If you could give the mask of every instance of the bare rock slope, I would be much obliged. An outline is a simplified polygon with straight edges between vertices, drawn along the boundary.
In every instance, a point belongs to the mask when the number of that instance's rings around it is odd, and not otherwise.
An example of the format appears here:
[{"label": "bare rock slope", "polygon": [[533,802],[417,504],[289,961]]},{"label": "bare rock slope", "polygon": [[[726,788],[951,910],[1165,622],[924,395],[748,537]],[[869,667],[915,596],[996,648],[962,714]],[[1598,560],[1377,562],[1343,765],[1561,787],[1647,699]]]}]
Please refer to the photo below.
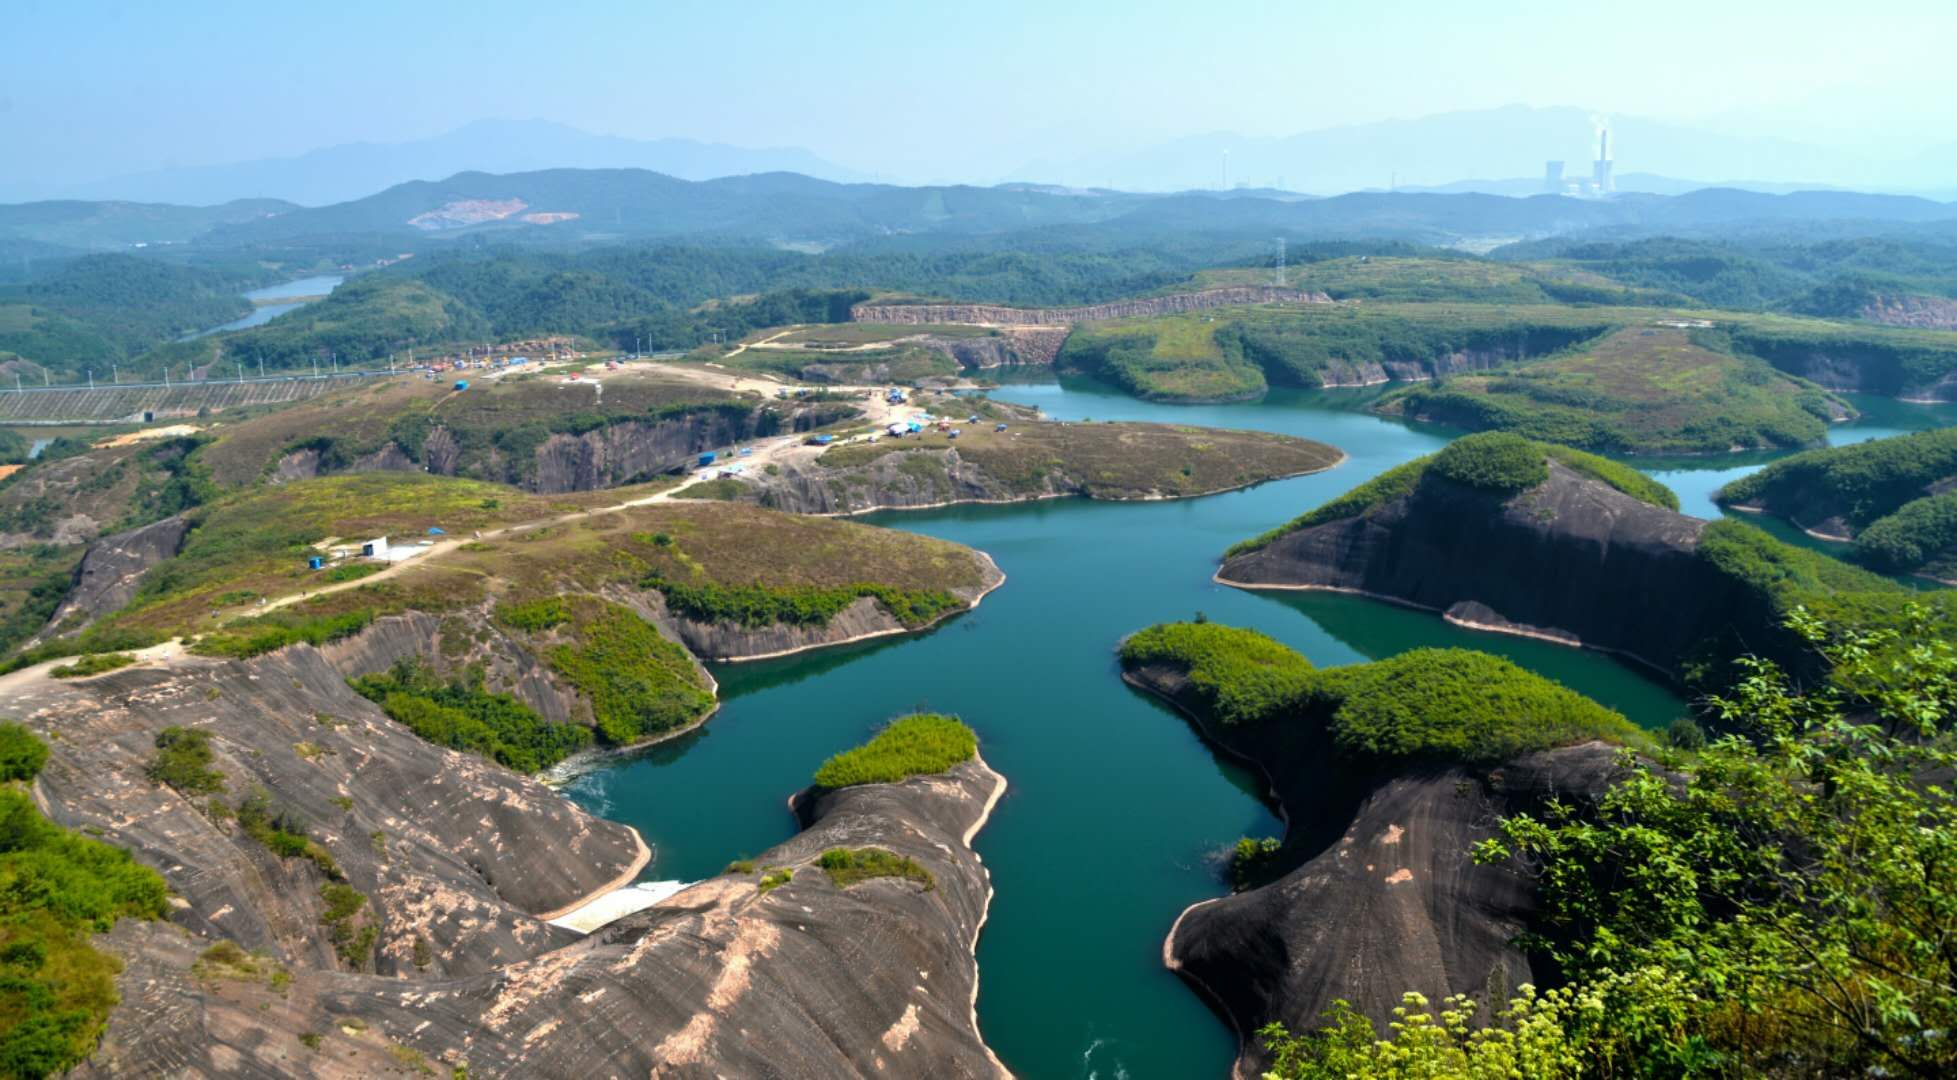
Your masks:
[{"label": "bare rock slope", "polygon": [[1508,500],[1429,477],[1411,494],[1388,500],[1357,515],[1288,532],[1260,548],[1226,559],[1216,577],[1224,583],[1252,588],[1319,589],[1359,592],[1446,614],[1460,624],[1539,637],[1621,653],[1670,674],[1703,642],[1736,632],[1764,637],[1774,624],[1758,595],[1696,554],[1705,522],[1640,501],[1551,461],[1548,482]]}]

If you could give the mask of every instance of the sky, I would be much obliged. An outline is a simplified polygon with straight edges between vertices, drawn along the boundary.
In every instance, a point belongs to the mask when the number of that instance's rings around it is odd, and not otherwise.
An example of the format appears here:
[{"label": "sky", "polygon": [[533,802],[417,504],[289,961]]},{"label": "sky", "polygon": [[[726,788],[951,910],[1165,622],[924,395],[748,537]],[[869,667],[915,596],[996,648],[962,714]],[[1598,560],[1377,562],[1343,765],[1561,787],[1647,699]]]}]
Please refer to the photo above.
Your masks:
[{"label": "sky", "polygon": [[861,173],[901,181],[999,178],[1025,165],[1205,133],[1285,135],[1324,127],[1512,104],[1560,105],[1869,151],[1957,137],[1944,129],[1957,73],[1944,55],[1957,25],[1957,3],[1896,0],[1873,3],[1729,0],[1467,4],[1424,0],[1067,3],[1063,0],[990,0],[984,3],[798,2],[374,2],[7,0],[0,54],[0,178],[76,182],[162,167],[280,157],[342,142],[414,140],[488,117],[549,119],[597,133],[643,138],[682,136],[746,146],[801,146]]}]

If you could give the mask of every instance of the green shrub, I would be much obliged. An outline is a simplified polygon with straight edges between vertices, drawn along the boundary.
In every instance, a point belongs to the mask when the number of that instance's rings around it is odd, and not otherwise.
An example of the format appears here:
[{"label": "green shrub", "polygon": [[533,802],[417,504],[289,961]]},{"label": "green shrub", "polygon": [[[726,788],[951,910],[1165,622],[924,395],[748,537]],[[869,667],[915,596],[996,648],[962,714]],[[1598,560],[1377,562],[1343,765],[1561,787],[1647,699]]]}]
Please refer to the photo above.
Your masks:
[{"label": "green shrub", "polygon": [[1650,505],[1678,512],[1680,505],[1677,495],[1667,487],[1639,470],[1607,458],[1553,443],[1537,443],[1538,448],[1559,463],[1585,476],[1594,479]]},{"label": "green shrub", "polygon": [[511,695],[485,691],[480,669],[472,670],[471,677],[442,681],[416,657],[399,660],[389,671],[349,680],[352,689],[379,705],[388,716],[430,742],[490,758],[511,769],[531,774],[551,766],[590,744],[592,732],[578,725],[551,723]]},{"label": "green shrub", "polygon": [[75,678],[91,676],[126,667],[136,662],[136,658],[128,653],[98,653],[86,655],[73,663],[52,668],[49,673],[54,678]]},{"label": "green shrub", "polygon": [[1618,713],[1498,657],[1467,649],[1415,649],[1387,659],[1323,672],[1314,693],[1318,706],[1327,711],[1334,744],[1350,755],[1375,759],[1433,758],[1446,761],[1500,762],[1522,753],[1596,739],[1635,744],[1643,740],[1638,729]]},{"label": "green shrub", "polygon": [[793,870],[789,868],[775,868],[766,872],[757,882],[758,891],[763,894],[789,882],[793,877]]},{"label": "green shrub", "polygon": [[91,934],[109,931],[118,918],[160,919],[167,914],[168,889],[161,877],[119,850],[47,821],[21,787],[0,787],[0,1076],[44,1078],[64,1071],[83,1060],[95,1047],[118,998],[113,980],[121,965],[114,957],[91,947]]},{"label": "green shrub", "polygon": [[1378,760],[1429,758],[1452,761],[1498,761],[1524,752],[1599,738],[1619,743],[1639,743],[1641,733],[1619,714],[1495,656],[1461,649],[1416,649],[1382,661],[1320,671],[1294,650],[1258,632],[1211,623],[1169,623],[1139,631],[1124,642],[1119,657],[1126,670],[1162,665],[1181,671],[1197,694],[1203,719],[1224,726],[1277,722],[1323,722],[1336,748],[1354,757]]},{"label": "green shrub", "polygon": [[1430,455],[1388,470],[1313,510],[1259,536],[1237,543],[1225,551],[1226,558],[1258,550],[1287,534],[1329,522],[1358,517],[1374,507],[1411,494],[1418,486],[1432,460]]},{"label": "green shrub", "polygon": [[1229,872],[1233,890],[1240,892],[1250,889],[1268,880],[1283,844],[1275,837],[1252,838],[1241,837],[1232,850]]},{"label": "green shrub", "polygon": [[554,596],[523,603],[497,605],[494,614],[498,621],[511,628],[528,633],[539,633],[570,621],[571,613],[568,603],[563,597]]},{"label": "green shrub", "polygon": [[355,635],[370,626],[376,613],[368,608],[335,615],[309,616],[283,611],[234,620],[222,629],[198,638],[192,650],[203,655],[237,658],[247,658],[264,654],[295,644],[321,645]]},{"label": "green shrub", "polygon": [[168,786],[185,796],[216,793],[224,788],[224,774],[212,768],[213,756],[208,731],[171,726],[159,732],[154,741],[158,753],[145,772],[151,780]]},{"label": "green shrub", "polygon": [[538,605],[525,605],[516,617],[523,625],[557,627],[569,622],[568,641],[551,646],[545,654],[548,663],[588,700],[600,738],[615,745],[628,745],[653,735],[686,727],[713,709],[714,699],[686,650],[666,639],[628,607],[590,597],[544,601],[554,605],[540,617]]},{"label": "green shrub", "polygon": [[881,848],[867,847],[858,849],[836,848],[824,850],[817,863],[836,885],[844,888],[874,878],[897,878],[921,883],[927,891],[935,887],[935,879],[929,870],[912,859]]},{"label": "green shrub", "polygon": [[1878,519],[1855,537],[1855,554],[1858,559],[1880,570],[1895,573],[1913,572],[1931,564],[1947,560],[1957,553],[1957,490],[1917,499],[1904,504],[1893,513]]},{"label": "green shrub", "polygon": [[828,758],[813,776],[817,786],[834,789],[863,784],[897,782],[912,776],[942,772],[977,755],[976,733],[955,718],[939,714],[914,714],[892,721],[866,744]]},{"label": "green shrub", "polygon": [[39,774],[48,756],[47,746],[26,727],[11,721],[0,721],[0,781],[31,781]]},{"label": "green shrub", "polygon": [[1162,664],[1183,671],[1211,718],[1223,725],[1251,724],[1273,719],[1298,708],[1316,683],[1313,666],[1301,654],[1259,632],[1206,622],[1159,624],[1137,632],[1124,641],[1118,655],[1125,669]]},{"label": "green shrub", "polygon": [[371,956],[378,933],[378,926],[370,922],[363,923],[357,917],[367,903],[367,897],[349,885],[329,881],[320,886],[320,896],[325,905],[320,921],[328,930],[328,937],[340,959],[354,970],[362,970]]},{"label": "green shrub", "polygon": [[1544,450],[1532,441],[1507,432],[1484,432],[1460,437],[1435,455],[1430,466],[1431,473],[1465,486],[1505,494],[1517,493],[1535,488],[1548,479]]}]

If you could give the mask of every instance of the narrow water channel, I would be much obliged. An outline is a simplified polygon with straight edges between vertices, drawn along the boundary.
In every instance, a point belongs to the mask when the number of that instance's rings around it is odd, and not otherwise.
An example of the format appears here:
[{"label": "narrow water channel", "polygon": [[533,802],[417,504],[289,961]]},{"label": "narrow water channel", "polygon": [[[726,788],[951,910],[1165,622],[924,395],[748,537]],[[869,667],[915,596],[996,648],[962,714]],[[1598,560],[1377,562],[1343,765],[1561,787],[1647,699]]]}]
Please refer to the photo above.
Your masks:
[{"label": "narrow water channel", "polygon": [[[1214,585],[1209,578],[1223,548],[1312,507],[1390,467],[1443,446],[1450,433],[1384,421],[1356,410],[1362,395],[1275,391],[1261,403],[1185,407],[1150,405],[1088,381],[1007,385],[994,396],[1039,406],[1056,419],[1142,419],[1277,431],[1319,439],[1344,449],[1350,460],[1330,472],[1193,501],[1122,504],[1071,500],[874,515],[863,520],[958,541],[991,553],[1009,579],[978,608],[925,635],[716,669],[725,706],[701,732],[575,782],[568,794],[596,813],[637,826],[657,852],[647,878],[695,880],[787,838],[795,829],[783,802],[827,755],[857,743],[889,717],[920,708],[958,713],[980,733],[982,755],[1009,779],[1008,795],[976,842],[998,891],[980,947],[982,1033],[1020,1077],[1193,1078],[1225,1075],[1235,1038],[1160,962],[1161,939],[1184,906],[1222,892],[1221,857],[1237,837],[1280,830],[1247,773],[1212,756],[1182,719],[1120,683],[1112,651],[1120,637],[1147,624],[1203,612],[1216,621],[1259,628],[1324,666],[1354,663],[1425,645],[1460,645],[1498,653],[1619,709],[1644,726],[1663,727],[1682,707],[1671,692],[1599,654],[1453,628],[1435,616],[1339,594],[1251,594]],[[1693,480],[1687,511],[1706,512],[1698,472],[1669,462],[1663,478]]]}]

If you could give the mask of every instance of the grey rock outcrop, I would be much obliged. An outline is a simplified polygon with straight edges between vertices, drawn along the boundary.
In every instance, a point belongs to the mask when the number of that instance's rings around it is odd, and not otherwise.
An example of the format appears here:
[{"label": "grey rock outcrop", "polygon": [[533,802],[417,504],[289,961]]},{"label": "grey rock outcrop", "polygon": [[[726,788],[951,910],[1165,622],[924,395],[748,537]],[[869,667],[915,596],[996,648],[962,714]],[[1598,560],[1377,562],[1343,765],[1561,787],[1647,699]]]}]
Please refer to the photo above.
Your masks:
[{"label": "grey rock outcrop", "polygon": [[190,527],[180,514],[124,533],[99,539],[90,544],[77,567],[72,585],[45,627],[26,647],[30,648],[59,635],[78,630],[99,617],[124,607],[132,598],[144,572],[177,554]]},{"label": "grey rock outcrop", "polygon": [[1010,326],[1069,326],[1078,323],[1151,316],[1223,307],[1275,303],[1334,303],[1327,294],[1267,286],[1237,286],[1083,306],[1054,308],[1024,308],[979,304],[859,304],[851,310],[852,321],[906,325],[959,324]]},{"label": "grey rock outcrop", "polygon": [[[198,934],[231,940],[293,966],[328,971],[346,968],[322,919],[327,874],[309,858],[279,858],[213,804],[234,809],[255,790],[302,824],[351,886],[369,898],[363,917],[378,928],[371,968],[387,976],[481,972],[563,943],[568,935],[539,919],[636,874],[648,854],[633,830],[588,816],[536,781],[422,740],[349,690],[340,672],[311,647],[297,646],[245,662],[178,657],[169,666],[135,666],[84,680],[55,681],[32,669],[8,677],[0,708],[47,736],[53,752],[35,791],[54,821],[87,830],[159,870],[184,903],[173,921]],[[147,777],[156,735],[170,725],[208,733],[224,789],[215,795],[186,796]]]},{"label": "grey rock outcrop", "polygon": [[[976,759],[942,774],[896,783],[805,794],[799,801],[808,829],[753,861],[758,872],[713,878],[573,943],[475,975],[415,981],[301,969],[278,991],[258,983],[192,978],[187,972],[203,943],[166,927],[124,923],[106,942],[128,965],[119,981],[124,997],[100,1050],[80,1075],[366,1076],[423,1063],[465,1067],[470,1077],[753,1076],[812,1078],[893,1076],[996,1077],[1005,1071],[976,1032],[974,946],[991,897],[990,877],[969,845],[1004,788],[1004,780]],[[931,884],[886,877],[839,888],[815,863],[831,847],[879,847],[914,860],[931,873]],[[787,882],[762,890],[761,871],[791,871]]]},{"label": "grey rock outcrop", "polygon": [[1269,885],[1192,906],[1181,914],[1164,942],[1163,961],[1203,993],[1236,1029],[1242,1041],[1233,1076],[1255,1077],[1271,1064],[1253,1033],[1274,1020],[1297,1033],[1315,1028],[1332,1002],[1343,999],[1377,1023],[1388,1022],[1404,991],[1419,991],[1433,1001],[1468,993],[1486,1009],[1522,982],[1542,983],[1555,972],[1514,944],[1536,911],[1533,887],[1512,866],[1475,864],[1470,852],[1501,816],[1539,808],[1551,796],[1579,805],[1599,795],[1616,775],[1616,747],[1596,742],[1528,754],[1494,767],[1430,764],[1387,773],[1340,758],[1322,726],[1303,721],[1230,728],[1208,722],[1181,672],[1154,666],[1126,673],[1128,682],[1177,703],[1210,742],[1262,769],[1290,826],[1284,843],[1295,868]]},{"label": "grey rock outcrop", "polygon": [[1007,326],[982,337],[965,337],[926,335],[911,339],[917,344],[950,357],[964,368],[981,370],[1014,365],[1052,365],[1070,331],[1068,327],[1026,326]]},{"label": "grey rock outcrop", "polygon": [[339,469],[329,468],[317,449],[305,448],[285,453],[272,468],[275,483],[310,478],[328,472],[425,471],[441,475],[466,475],[546,494],[603,489],[690,467],[700,453],[779,431],[804,432],[852,415],[854,407],[840,403],[821,403],[783,411],[771,406],[691,411],[668,419],[620,421],[577,434],[561,432],[544,437],[527,462],[517,460],[492,447],[471,460],[455,433],[445,426],[434,427],[424,439],[419,460],[393,441]]},{"label": "grey rock outcrop", "polygon": [[1778,622],[1759,595],[1696,554],[1705,522],[1642,502],[1552,462],[1547,483],[1506,501],[1428,476],[1413,494],[1383,503],[1359,515],[1291,532],[1260,549],[1226,559],[1217,580],[1250,588],[1318,588],[1359,592],[1447,614],[1462,625],[1538,636],[1623,654],[1671,676],[1705,641],[1738,638],[1757,647],[1774,636]]}]

